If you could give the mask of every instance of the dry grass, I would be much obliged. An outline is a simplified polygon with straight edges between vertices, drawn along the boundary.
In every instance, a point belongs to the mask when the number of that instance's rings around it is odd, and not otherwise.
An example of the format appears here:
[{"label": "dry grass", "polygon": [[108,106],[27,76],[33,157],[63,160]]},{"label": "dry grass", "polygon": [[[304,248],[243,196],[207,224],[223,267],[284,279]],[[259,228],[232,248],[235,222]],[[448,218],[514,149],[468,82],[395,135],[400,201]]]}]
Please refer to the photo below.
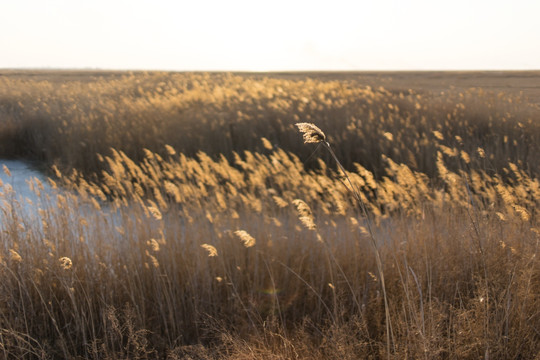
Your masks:
[{"label": "dry grass", "polygon": [[[13,130],[35,155],[60,167],[56,181],[74,192],[43,195],[34,215],[25,214],[6,186],[0,187],[0,355],[6,358],[212,359],[411,358],[437,359],[534,358],[540,351],[539,179],[536,160],[538,128],[533,107],[474,91],[441,99],[365,88],[344,81],[253,79],[222,75],[196,75],[138,74],[50,86],[43,83],[18,83],[9,94],[23,104],[2,105],[4,131]],[[363,213],[338,169],[320,153],[303,165],[318,144],[305,145],[292,124],[298,119],[315,122],[326,134],[367,212]],[[49,108],[54,115],[39,120],[43,140],[37,139],[37,116]],[[172,89],[184,80],[187,87],[173,96]],[[504,119],[495,115],[503,109],[508,112]],[[185,138],[171,131],[183,128]],[[138,79],[142,92],[133,87]]]},{"label": "dry grass", "polygon": [[305,159],[309,157],[311,149],[304,147],[293,130],[295,122],[312,122],[324,129],[331,142],[340,145],[335,149],[345,168],[352,170],[354,162],[359,162],[379,178],[384,174],[385,163],[381,158],[382,153],[397,162],[432,176],[436,175],[436,148],[433,141],[433,131],[438,131],[444,139],[442,143],[451,149],[456,147],[471,154],[480,146],[488,155],[481,167],[487,170],[499,171],[510,161],[537,177],[540,170],[537,155],[540,151],[540,124],[535,120],[539,110],[538,104],[527,102],[517,95],[472,88],[448,89],[444,92],[408,89],[401,84],[396,88],[370,87],[356,81],[354,76],[339,80],[301,76],[291,79],[278,76],[270,77],[252,75],[173,73],[90,73],[12,74],[0,75],[0,155],[5,156],[25,156],[67,169],[75,168],[87,174],[103,170],[96,154],[109,155],[111,147],[122,151],[137,162],[144,157],[143,147],[166,156],[165,143],[189,157],[203,151],[213,158],[223,154],[232,161],[232,151],[265,151],[259,137],[264,136],[274,144]]}]

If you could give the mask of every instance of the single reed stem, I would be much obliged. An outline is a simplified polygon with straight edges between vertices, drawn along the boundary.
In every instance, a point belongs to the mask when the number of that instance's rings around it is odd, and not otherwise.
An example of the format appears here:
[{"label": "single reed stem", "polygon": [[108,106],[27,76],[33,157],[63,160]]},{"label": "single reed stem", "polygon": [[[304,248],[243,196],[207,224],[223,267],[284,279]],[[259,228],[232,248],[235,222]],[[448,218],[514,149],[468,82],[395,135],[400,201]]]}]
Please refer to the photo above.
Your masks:
[{"label": "single reed stem", "polygon": [[358,191],[351,181],[344,168],[335,154],[327,140],[322,143],[328,150],[336,162],[346,178],[350,186],[349,190],[353,195],[360,206],[364,215],[367,220],[367,225],[370,236],[371,243],[375,252],[376,262],[381,283],[385,307],[386,327],[387,347],[388,357],[390,357],[392,344],[393,344],[393,332],[392,328],[387,295],[382,261],[375,237],[372,227],[370,218],[365,205],[360,196]]},{"label": "single reed stem", "polygon": [[364,202],[363,202],[358,189],[353,184],[344,168],[326,139],[326,135],[316,125],[309,123],[297,123],[296,125],[301,133],[303,134],[304,143],[311,143],[322,144],[329,152],[336,162],[338,166],[343,173],[349,185],[348,190],[351,192],[358,203],[366,219],[371,242],[375,253],[376,261],[380,279],[385,307],[387,351],[388,358],[390,358],[392,352],[394,340],[386,288],[382,261],[367,209]]}]

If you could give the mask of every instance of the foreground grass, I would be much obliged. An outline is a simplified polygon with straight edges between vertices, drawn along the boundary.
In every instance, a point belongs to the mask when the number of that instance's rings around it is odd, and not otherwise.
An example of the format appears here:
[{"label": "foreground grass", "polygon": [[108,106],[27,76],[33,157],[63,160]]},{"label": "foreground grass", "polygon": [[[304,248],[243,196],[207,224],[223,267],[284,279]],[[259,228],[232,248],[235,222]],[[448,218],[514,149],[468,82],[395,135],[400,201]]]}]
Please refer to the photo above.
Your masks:
[{"label": "foreground grass", "polygon": [[[431,187],[426,176],[389,160],[385,181],[375,182],[371,173],[361,167],[349,175],[361,191],[371,214],[386,281],[391,327],[391,344],[386,341],[385,312],[378,269],[368,237],[366,219],[359,216],[351,196],[331,169],[306,172],[297,158],[280,150],[247,154],[231,165],[223,158],[215,162],[201,152],[197,160],[176,154],[170,147],[167,160],[149,151],[140,166],[120,152],[105,160],[110,168],[103,183],[93,184],[75,175],[64,179],[78,194],[56,196],[56,204],[45,198],[35,219],[23,216],[5,188],[2,210],[2,284],[1,349],[6,357],[31,357],[142,358],[195,356],[211,358],[382,358],[476,358],[486,355],[497,358],[532,357],[539,352],[539,309],[538,213],[539,184],[517,168],[509,169],[519,181],[510,185],[476,170],[458,175],[446,169],[442,160],[438,164],[446,186]],[[114,203],[100,202],[110,197]]]},{"label": "foreground grass", "polygon": [[[247,80],[230,75],[139,75],[57,85],[19,82],[3,93],[1,134],[12,145],[2,142],[4,154],[31,156],[55,165],[53,185],[59,193],[43,194],[31,213],[25,211],[6,183],[0,189],[0,353],[5,358],[245,359],[424,358],[429,359],[534,358],[540,351],[540,291],[539,232],[538,129],[534,109],[512,98],[472,92],[429,99],[414,93],[367,89],[352,83],[269,79]],[[363,214],[333,162],[316,159],[327,156],[306,145],[292,128],[297,119],[314,121],[326,131],[367,211]],[[41,193],[41,183],[33,182],[34,192]]]}]

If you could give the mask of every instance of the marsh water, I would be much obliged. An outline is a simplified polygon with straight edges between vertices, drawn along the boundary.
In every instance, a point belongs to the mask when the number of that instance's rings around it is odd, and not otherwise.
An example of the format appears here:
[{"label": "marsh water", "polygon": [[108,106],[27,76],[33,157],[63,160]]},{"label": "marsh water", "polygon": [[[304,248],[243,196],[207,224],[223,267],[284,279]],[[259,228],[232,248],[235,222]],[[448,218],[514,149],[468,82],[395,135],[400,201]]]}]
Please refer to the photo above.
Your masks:
[{"label": "marsh water", "polygon": [[[10,160],[0,159],[0,187],[0,199],[9,203],[16,202],[20,205],[23,211],[29,212],[36,211],[45,195],[52,195],[55,191],[50,185],[45,175],[38,170],[32,163],[19,160]],[[42,186],[34,186],[38,191],[33,191],[30,183],[37,179]]]}]

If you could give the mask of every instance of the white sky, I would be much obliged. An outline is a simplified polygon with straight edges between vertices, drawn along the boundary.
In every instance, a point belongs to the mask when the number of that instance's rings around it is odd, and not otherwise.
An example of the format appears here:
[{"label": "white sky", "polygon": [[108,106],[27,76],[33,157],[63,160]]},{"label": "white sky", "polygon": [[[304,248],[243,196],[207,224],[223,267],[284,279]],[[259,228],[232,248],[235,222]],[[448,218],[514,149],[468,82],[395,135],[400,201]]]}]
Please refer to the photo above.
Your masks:
[{"label": "white sky", "polygon": [[343,70],[540,69],[540,0],[455,0],[446,2],[434,0],[326,0],[220,0],[185,1],[147,0],[0,0],[0,68],[24,68],[28,67],[190,70]]}]

